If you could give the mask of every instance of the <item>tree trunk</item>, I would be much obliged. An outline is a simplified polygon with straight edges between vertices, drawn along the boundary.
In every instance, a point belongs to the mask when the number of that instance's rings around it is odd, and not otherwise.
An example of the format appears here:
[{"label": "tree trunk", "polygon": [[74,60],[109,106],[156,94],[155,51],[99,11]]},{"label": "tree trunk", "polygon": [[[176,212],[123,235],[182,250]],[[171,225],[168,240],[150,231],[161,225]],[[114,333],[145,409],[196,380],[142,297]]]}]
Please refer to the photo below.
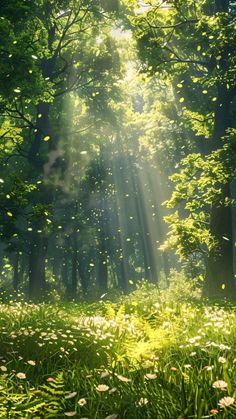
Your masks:
[{"label": "tree trunk", "polygon": [[85,297],[86,297],[88,290],[89,280],[88,273],[83,265],[83,259],[81,263],[80,261],[78,264],[78,269],[80,280],[81,285],[84,298]]},{"label": "tree trunk", "polygon": [[16,251],[13,258],[13,287],[15,291],[18,291],[19,283],[19,252]]},{"label": "tree trunk", "polygon": [[119,263],[116,270],[117,275],[118,283],[119,288],[125,293],[127,293],[128,289],[128,274],[127,270],[126,261],[125,262],[123,257],[119,262]]},{"label": "tree trunk", "polygon": [[78,261],[78,257],[77,253],[78,247],[76,232],[74,232],[72,240],[72,265],[71,284],[71,298],[75,299],[77,294],[78,281],[77,270]]},{"label": "tree trunk", "polygon": [[106,242],[105,238],[106,234],[105,229],[104,231],[105,225],[104,220],[101,220],[100,236],[99,239],[100,243],[99,250],[98,271],[98,282],[99,292],[102,294],[108,291],[108,277],[107,260],[106,262],[107,256],[106,251],[107,247],[106,246]]},{"label": "tree trunk", "polygon": [[[30,159],[30,169],[29,178],[33,178],[37,179],[46,175],[45,166],[47,157],[42,157],[40,153],[41,146],[45,137],[49,136],[48,149],[49,152],[55,149],[55,136],[52,130],[50,119],[50,115],[51,103],[40,101],[37,108],[36,130],[32,141],[31,141],[29,153]],[[32,234],[31,247],[29,261],[29,294],[31,299],[41,299],[40,293],[45,294],[46,289],[45,268],[45,264],[48,242],[48,237],[38,234]],[[51,204],[53,200],[53,188],[48,185],[45,182],[40,185],[35,204],[40,205],[45,208]],[[51,77],[55,67],[56,54],[52,58],[43,60],[41,64],[41,69],[44,77]],[[40,230],[44,231],[44,220],[42,219],[43,215],[35,215],[33,220],[32,220],[35,231]],[[52,42],[50,38],[48,42]]]},{"label": "tree trunk", "polygon": [[[207,260],[204,295],[213,298],[228,296],[226,297],[236,298],[236,287],[234,275],[233,256],[232,212],[231,204],[227,206],[224,203],[226,198],[231,198],[230,187],[230,181],[222,187],[222,194],[212,203],[211,214],[210,231],[217,242],[217,247],[210,252]],[[219,81],[218,88],[218,95],[216,104],[214,124],[214,130],[212,148],[214,150],[221,148],[223,144],[223,138],[227,129],[230,125],[230,110],[232,98],[232,91],[223,83]],[[229,51],[227,46],[221,55],[222,57],[219,64],[221,70],[223,74],[229,69]],[[226,14],[229,10],[229,0],[215,0],[215,13],[225,12]]]},{"label": "tree trunk", "polygon": [[229,8],[229,0],[215,0],[215,11],[216,13],[220,12],[224,12],[227,13]]},{"label": "tree trunk", "polygon": [[[225,297],[236,297],[236,289],[234,276],[233,261],[232,229],[232,209],[230,205],[226,207],[216,201],[212,207],[211,220],[211,232],[218,242],[217,248],[210,252],[207,262],[207,266],[204,290],[204,295],[212,298]],[[230,188],[228,184],[223,189],[222,197],[230,197]]]},{"label": "tree trunk", "polygon": [[35,234],[31,244],[29,260],[29,295],[30,299],[35,300],[42,300],[45,295],[46,286],[45,269],[45,262],[47,250],[47,246],[48,240],[44,237],[39,234],[36,236]]},{"label": "tree trunk", "polygon": [[67,291],[68,289],[68,258],[67,253],[64,257],[62,267],[61,274],[62,282],[66,289]]}]

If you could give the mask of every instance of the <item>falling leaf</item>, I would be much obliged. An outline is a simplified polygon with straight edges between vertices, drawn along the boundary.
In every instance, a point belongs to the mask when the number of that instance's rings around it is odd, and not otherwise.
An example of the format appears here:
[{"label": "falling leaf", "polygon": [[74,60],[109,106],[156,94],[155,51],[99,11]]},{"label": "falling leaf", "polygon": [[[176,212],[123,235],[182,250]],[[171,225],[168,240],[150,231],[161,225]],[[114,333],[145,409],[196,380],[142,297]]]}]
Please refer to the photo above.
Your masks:
[{"label": "falling leaf", "polygon": [[228,237],[222,236],[223,239],[227,241],[231,241],[230,240]]},{"label": "falling leaf", "polygon": [[71,412],[66,412],[65,413],[64,412],[65,416],[70,417],[72,417],[76,415],[78,413],[75,411],[69,411]]}]

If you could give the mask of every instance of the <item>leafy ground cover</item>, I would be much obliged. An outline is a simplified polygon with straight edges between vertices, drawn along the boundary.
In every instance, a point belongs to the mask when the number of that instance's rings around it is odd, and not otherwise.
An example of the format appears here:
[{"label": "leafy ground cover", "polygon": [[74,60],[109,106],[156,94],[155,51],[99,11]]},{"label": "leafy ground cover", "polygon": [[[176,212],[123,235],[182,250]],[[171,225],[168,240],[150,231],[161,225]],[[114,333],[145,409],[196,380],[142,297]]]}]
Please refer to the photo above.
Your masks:
[{"label": "leafy ground cover", "polygon": [[95,303],[42,304],[36,305],[13,301],[0,306],[0,418],[57,418],[70,417],[94,419],[141,419],[148,418],[152,419],[229,418],[236,418],[236,313],[234,303],[200,301],[196,298],[191,303],[182,291],[177,298],[173,292],[159,292],[153,287],[142,287],[128,296],[114,302],[102,301]]}]

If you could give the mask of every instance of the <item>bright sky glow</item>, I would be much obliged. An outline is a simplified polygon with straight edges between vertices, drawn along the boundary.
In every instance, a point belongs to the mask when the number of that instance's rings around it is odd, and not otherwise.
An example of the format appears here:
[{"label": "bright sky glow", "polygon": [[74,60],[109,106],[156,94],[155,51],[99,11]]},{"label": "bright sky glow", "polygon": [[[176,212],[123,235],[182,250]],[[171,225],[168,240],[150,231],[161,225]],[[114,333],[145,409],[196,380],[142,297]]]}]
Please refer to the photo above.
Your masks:
[{"label": "bright sky glow", "polygon": [[114,38],[119,39],[126,39],[128,40],[132,38],[132,34],[131,31],[125,30],[123,30],[117,27],[115,27],[110,31],[110,35]]}]

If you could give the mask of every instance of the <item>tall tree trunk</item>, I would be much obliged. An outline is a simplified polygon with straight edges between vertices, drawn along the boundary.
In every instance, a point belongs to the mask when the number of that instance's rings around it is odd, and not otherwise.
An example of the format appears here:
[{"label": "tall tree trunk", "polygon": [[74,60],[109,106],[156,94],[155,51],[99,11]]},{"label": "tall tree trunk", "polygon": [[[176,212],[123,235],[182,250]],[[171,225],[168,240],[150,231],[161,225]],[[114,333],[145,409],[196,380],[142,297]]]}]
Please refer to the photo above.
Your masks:
[{"label": "tall tree trunk", "polygon": [[[128,272],[127,261],[126,261],[123,256],[116,265],[117,266],[116,270],[118,283],[119,288],[125,293],[127,293],[128,289]],[[122,249],[122,241],[119,233],[119,248]]]},{"label": "tall tree trunk", "polygon": [[30,299],[35,300],[42,300],[45,295],[46,286],[45,269],[45,263],[47,251],[47,246],[48,240],[40,234],[36,235],[35,234],[31,244],[29,259],[29,295]]},{"label": "tall tree trunk", "polygon": [[106,237],[105,225],[104,220],[101,220],[100,234],[99,239],[99,250],[98,271],[98,281],[99,293],[103,293],[107,292],[108,288],[108,279],[107,258],[106,249],[107,251],[106,240],[105,241]]},{"label": "tall tree trunk", "polygon": [[[204,295],[214,298],[223,296],[232,297],[236,297],[236,287],[234,275],[233,258],[233,245],[232,222],[232,210],[231,205],[226,206],[224,203],[226,199],[231,199],[230,185],[230,181],[222,187],[222,194],[212,203],[211,214],[210,231],[217,242],[217,246],[209,254],[207,261]],[[232,92],[223,83],[219,83],[218,88],[218,95],[216,104],[212,150],[220,149],[223,145],[223,138],[227,129],[230,125],[230,111],[232,96]],[[220,62],[220,68],[223,73],[228,70],[228,62],[229,58],[227,48],[222,54],[222,58]],[[215,5],[217,12],[228,11],[229,2],[222,0],[216,0]]]},{"label": "tall tree trunk", "polygon": [[62,265],[61,274],[62,282],[66,289],[67,291],[68,289],[68,257],[66,253],[65,256],[64,256]]},{"label": "tall tree trunk", "polygon": [[[236,289],[234,277],[233,262],[232,230],[232,209],[230,205],[225,207],[220,203],[215,202],[212,207],[211,220],[211,231],[218,243],[217,248],[210,252],[207,262],[207,268],[204,292],[206,296],[213,297],[232,297],[236,296]],[[221,198],[230,196],[230,189],[228,183],[224,188]]]},{"label": "tall tree trunk", "polygon": [[88,272],[87,273],[84,265],[83,267],[83,260],[78,263],[78,269],[80,280],[80,282],[82,290],[83,295],[85,298],[88,292],[89,281]]},{"label": "tall tree trunk", "polygon": [[15,291],[18,291],[19,283],[19,277],[20,279],[19,272],[19,253],[17,250],[13,258],[13,287]]},{"label": "tall tree trunk", "polygon": [[[30,159],[29,161],[31,166],[30,169],[29,177],[37,179],[46,175],[48,176],[51,168],[47,169],[47,174],[45,169],[46,163],[45,157],[40,154],[44,137],[49,137],[48,148],[49,153],[55,151],[55,136],[52,129],[50,118],[50,111],[52,103],[48,103],[42,101],[38,103],[37,111],[36,128],[34,137],[31,143],[29,153]],[[32,235],[31,247],[29,259],[29,294],[31,299],[40,299],[40,292],[44,295],[46,290],[45,267],[45,262],[48,244],[48,236],[44,233]],[[51,204],[53,200],[53,189],[44,181],[40,186],[40,187],[35,204],[40,205],[45,208]],[[49,78],[52,76],[55,66],[57,56],[56,52],[52,58],[43,60],[41,64],[42,75]],[[41,215],[35,216],[34,217],[34,230],[44,230],[44,222]],[[51,46],[53,40],[54,32],[52,32],[48,40]],[[50,154],[47,155],[50,161]]]},{"label": "tall tree trunk", "polygon": [[[217,241],[216,249],[210,252],[208,256],[205,283],[204,294],[209,297],[222,297],[224,296],[236,298],[236,287],[234,275],[233,258],[232,211],[231,205],[226,206],[224,203],[226,198],[231,199],[230,186],[230,181],[222,187],[222,194],[212,203],[211,214],[210,231]],[[223,82],[219,82],[218,87],[218,95],[216,104],[214,126],[213,143],[212,149],[215,150],[222,147],[223,143],[223,138],[227,129],[230,125],[230,110],[232,98],[232,91]],[[229,52],[227,48],[221,53],[222,57],[219,64],[221,70],[223,74],[229,69]],[[227,13],[229,10],[229,0],[215,0],[215,13],[223,12]]]},{"label": "tall tree trunk", "polygon": [[78,280],[77,270],[78,260],[78,253],[77,255],[78,248],[77,235],[76,230],[73,234],[72,241],[72,264],[71,283],[71,298],[75,299],[77,294]]}]

